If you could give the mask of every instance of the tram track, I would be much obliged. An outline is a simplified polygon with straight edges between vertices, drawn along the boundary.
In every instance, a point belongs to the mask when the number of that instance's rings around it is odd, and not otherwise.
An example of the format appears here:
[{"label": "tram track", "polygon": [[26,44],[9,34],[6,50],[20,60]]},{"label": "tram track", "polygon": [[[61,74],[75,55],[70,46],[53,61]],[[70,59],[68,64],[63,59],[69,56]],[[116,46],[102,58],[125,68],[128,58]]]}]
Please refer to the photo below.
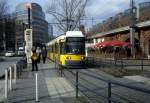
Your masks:
[{"label": "tram track", "polygon": [[[84,94],[89,100],[90,98],[91,103],[106,103],[107,99],[107,98],[102,97],[98,96],[97,96],[93,93],[92,93],[88,90],[92,89],[90,90],[97,92],[95,93],[100,93],[100,91],[105,94],[106,97],[107,95],[107,85],[100,86],[99,84],[101,84],[101,82],[95,82],[98,80],[94,79],[96,80],[89,80],[86,75],[79,75],[79,82],[83,85],[87,87],[87,89],[84,88],[79,86],[79,87],[81,90],[82,94]],[[141,100],[140,99],[140,98],[137,99],[136,97],[132,97],[129,92],[129,94],[124,94],[124,92],[119,93],[118,91],[120,90],[117,90],[117,91],[114,89],[119,88],[123,88],[115,85],[112,86],[112,91],[114,91],[116,91],[112,93],[112,97],[115,98],[116,98],[121,101],[123,101],[118,103],[145,103]],[[71,82],[73,83],[71,84],[75,83],[75,71],[69,70],[71,71],[66,71],[64,72],[64,76],[68,78],[67,79]],[[106,77],[101,75],[100,74],[102,73],[92,71],[88,69],[84,70],[82,70],[80,71],[79,69],[79,74],[84,71],[84,72],[88,72],[87,73],[99,76],[101,76],[101,77],[106,79]],[[133,83],[127,83],[130,84],[135,84]],[[101,102],[99,101],[102,100]],[[149,102],[144,102],[147,103]],[[103,101],[102,99],[103,98]]]}]

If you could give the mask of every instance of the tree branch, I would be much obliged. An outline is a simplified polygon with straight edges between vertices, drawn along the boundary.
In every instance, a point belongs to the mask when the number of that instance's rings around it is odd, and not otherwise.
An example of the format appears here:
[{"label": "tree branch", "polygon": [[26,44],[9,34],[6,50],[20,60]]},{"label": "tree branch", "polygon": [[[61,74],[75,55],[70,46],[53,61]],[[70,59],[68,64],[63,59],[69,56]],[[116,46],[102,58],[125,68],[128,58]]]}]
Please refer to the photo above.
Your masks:
[{"label": "tree branch", "polygon": [[[85,7],[86,7],[88,0],[55,0],[55,6],[53,2],[53,6],[52,3],[47,10],[47,13],[51,15],[55,18],[56,21],[60,23],[58,26],[58,29],[59,27],[62,31],[73,30],[76,28],[77,28],[78,25],[80,21],[80,18],[84,16]],[[63,22],[65,23],[62,23]]]}]

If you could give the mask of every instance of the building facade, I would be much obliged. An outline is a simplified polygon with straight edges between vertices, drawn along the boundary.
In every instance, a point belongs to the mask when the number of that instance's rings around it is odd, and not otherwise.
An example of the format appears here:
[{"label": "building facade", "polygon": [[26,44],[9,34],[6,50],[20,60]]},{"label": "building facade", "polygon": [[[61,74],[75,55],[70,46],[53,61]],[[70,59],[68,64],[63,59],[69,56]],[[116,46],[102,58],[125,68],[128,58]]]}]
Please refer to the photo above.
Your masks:
[{"label": "building facade", "polygon": [[29,14],[28,9],[29,4],[30,6],[30,17],[31,29],[34,31],[32,32],[33,38],[33,45],[40,45],[44,43],[48,42],[49,38],[48,33],[48,23],[45,19],[45,15],[40,5],[36,3],[22,3],[18,5],[17,4],[15,12],[16,16],[16,22],[18,25],[16,28],[16,42],[17,48],[19,47],[23,47],[24,45],[24,31],[27,27],[28,29],[28,16]]},{"label": "building facade", "polygon": [[7,14],[9,15],[5,15],[1,20],[0,18],[0,45],[1,43],[0,48],[0,52],[7,51],[11,51],[9,50],[14,51],[15,49],[15,19],[11,13],[11,15]]},{"label": "building facade", "polygon": [[48,28],[49,40],[52,40],[53,38],[53,26],[50,24],[48,24]]},{"label": "building facade", "polygon": [[[130,40],[130,33],[131,19],[131,14],[130,9],[128,9],[121,13],[119,13],[113,17],[111,17],[101,23],[100,23],[96,25],[91,28],[90,29],[87,33],[87,38],[89,42],[94,43],[106,41],[111,40],[116,40],[125,41],[129,42]],[[147,57],[147,55],[150,55],[150,2],[144,2],[139,4],[139,16],[136,20],[135,27],[136,25],[135,35],[134,33],[135,43],[135,47],[139,47],[141,52],[141,58],[143,54],[144,57]]]},{"label": "building facade", "polygon": [[[87,34],[87,36],[91,36],[94,35],[98,33],[105,32],[113,30],[117,28],[119,28],[131,25],[131,15],[132,15],[130,11],[132,10],[130,9],[128,9],[123,12],[119,13],[112,17],[110,17],[102,22],[95,25],[91,28],[89,30]],[[144,22],[145,21],[150,20],[150,2],[142,2],[144,3],[140,3],[138,6],[138,7],[137,11],[139,12],[139,16],[136,21],[136,23]]]}]

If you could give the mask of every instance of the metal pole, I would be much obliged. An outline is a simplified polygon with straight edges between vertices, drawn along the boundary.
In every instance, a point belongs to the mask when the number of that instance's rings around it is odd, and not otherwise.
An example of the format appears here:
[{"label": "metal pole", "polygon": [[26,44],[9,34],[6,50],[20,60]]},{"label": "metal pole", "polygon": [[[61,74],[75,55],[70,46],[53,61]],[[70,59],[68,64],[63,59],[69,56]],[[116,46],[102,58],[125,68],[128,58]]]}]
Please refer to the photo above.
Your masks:
[{"label": "metal pole", "polygon": [[11,92],[12,88],[12,69],[13,68],[9,67],[9,72],[10,76],[8,77],[10,77],[9,84],[9,88]]},{"label": "metal pole", "polygon": [[30,21],[30,8],[28,8],[28,28],[30,29],[31,22]]},{"label": "metal pole", "polygon": [[143,59],[141,59],[141,68],[143,72]]},{"label": "metal pole", "polygon": [[135,54],[134,45],[134,38],[135,30],[133,24],[130,28],[130,42],[132,46],[131,49],[131,53],[133,58],[135,58]]},{"label": "metal pole", "polygon": [[108,82],[108,103],[111,103],[111,84],[112,83]]},{"label": "metal pole", "polygon": [[14,83],[16,84],[17,72],[17,67],[15,63],[14,65]]},{"label": "metal pole", "polygon": [[36,81],[36,102],[40,101],[38,99],[38,73],[36,71],[35,75]]},{"label": "metal pole", "polygon": [[8,70],[6,68],[5,73],[5,98],[9,97],[8,96]]},{"label": "metal pole", "polygon": [[135,58],[135,52],[134,45],[135,41],[134,40],[135,34],[135,30],[136,16],[135,18],[136,14],[135,16],[136,12],[135,1],[134,0],[130,0],[131,12],[131,19],[130,32],[130,42],[132,46],[131,49],[131,53],[133,58]]},{"label": "metal pole", "polygon": [[121,69],[123,69],[123,62],[121,58]]},{"label": "metal pole", "polygon": [[25,29],[25,23],[22,23],[22,27],[23,37],[24,42],[23,40],[23,51],[25,47],[25,37],[24,33]]},{"label": "metal pole", "polygon": [[56,68],[56,56],[54,62],[55,60],[55,70]]},{"label": "metal pole", "polygon": [[76,98],[78,98],[78,70],[76,70]]},{"label": "metal pole", "polygon": [[92,16],[92,27],[94,24],[94,18]]}]

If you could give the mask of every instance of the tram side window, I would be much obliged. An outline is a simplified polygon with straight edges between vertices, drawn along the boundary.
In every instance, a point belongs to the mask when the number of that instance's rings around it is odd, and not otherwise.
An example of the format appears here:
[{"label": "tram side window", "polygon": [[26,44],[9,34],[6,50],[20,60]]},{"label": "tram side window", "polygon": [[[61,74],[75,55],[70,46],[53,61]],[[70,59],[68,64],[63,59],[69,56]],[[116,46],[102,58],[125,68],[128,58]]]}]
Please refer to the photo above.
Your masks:
[{"label": "tram side window", "polygon": [[56,42],[55,47],[55,53],[58,53],[59,49],[58,51],[58,44]]},{"label": "tram side window", "polygon": [[55,51],[55,45],[53,45],[52,48],[53,54]]},{"label": "tram side window", "polygon": [[60,54],[65,54],[66,48],[65,47],[65,43],[61,43],[60,46]]},{"label": "tram side window", "polygon": [[52,52],[52,47],[50,45],[48,48],[49,53],[50,52]]},{"label": "tram side window", "polygon": [[51,52],[53,52],[53,46],[51,46]]}]

